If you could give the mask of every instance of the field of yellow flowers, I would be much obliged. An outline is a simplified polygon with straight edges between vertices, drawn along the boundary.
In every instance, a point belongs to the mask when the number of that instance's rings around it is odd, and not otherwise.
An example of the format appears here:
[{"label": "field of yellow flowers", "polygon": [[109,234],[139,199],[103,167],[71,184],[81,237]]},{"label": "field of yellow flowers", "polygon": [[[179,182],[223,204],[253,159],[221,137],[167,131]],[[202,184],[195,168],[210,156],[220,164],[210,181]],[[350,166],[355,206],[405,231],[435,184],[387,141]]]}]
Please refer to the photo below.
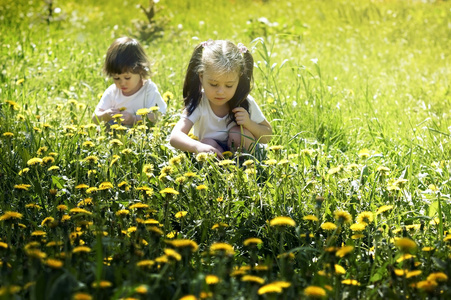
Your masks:
[{"label": "field of yellow flowers", "polygon": [[[449,37],[450,4],[446,2],[420,3],[413,1],[338,1],[334,4],[268,1],[223,1],[204,1],[205,8],[229,8],[230,22],[241,23],[244,32],[232,26],[223,33],[229,39],[249,40],[256,62],[254,92],[276,132],[271,144],[254,154],[226,152],[222,161],[206,153],[186,154],[170,147],[167,139],[178,117],[183,76],[187,55],[182,61],[179,54],[191,48],[201,38],[219,33],[211,16],[202,15],[199,3],[157,1],[169,18],[162,35],[145,48],[155,56],[154,76],[169,110],[156,124],[146,119],[130,129],[118,123],[108,128],[90,123],[90,116],[104,88],[110,84],[101,75],[103,52],[114,37],[130,33],[130,14],[116,14],[128,6],[121,1],[66,3],[55,1],[20,1],[1,7],[2,57],[0,83],[0,299],[450,299],[451,295],[450,172],[450,50],[440,42]],[[373,43],[375,53],[361,52],[352,45],[360,39]],[[345,38],[349,41],[327,46],[326,37]],[[178,12],[185,8],[196,21],[181,19]],[[273,15],[276,5],[282,5],[288,16]],[[338,30],[330,37],[317,22]],[[97,19],[105,21],[105,29],[98,29]],[[290,19],[290,13],[298,13],[302,20]],[[257,10],[269,18],[259,20]],[[109,37],[96,44],[100,34]],[[366,56],[358,63],[353,55]],[[240,11],[250,16],[247,22]],[[306,53],[294,55],[300,49]]]}]

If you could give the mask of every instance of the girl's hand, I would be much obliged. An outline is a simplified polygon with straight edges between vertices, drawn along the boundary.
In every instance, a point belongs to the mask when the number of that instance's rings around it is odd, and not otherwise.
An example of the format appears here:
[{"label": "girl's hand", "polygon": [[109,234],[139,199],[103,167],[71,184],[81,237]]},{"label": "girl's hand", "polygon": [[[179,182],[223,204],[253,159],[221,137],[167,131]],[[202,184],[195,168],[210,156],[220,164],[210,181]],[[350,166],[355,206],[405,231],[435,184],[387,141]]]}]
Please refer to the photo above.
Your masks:
[{"label": "girl's hand", "polygon": [[108,115],[112,118],[115,115],[121,113],[119,109],[113,108],[111,108],[106,110],[105,109],[104,114]]},{"label": "girl's hand", "polygon": [[241,125],[245,127],[249,127],[251,121],[250,118],[249,114],[245,109],[241,107],[236,107],[238,108],[234,108],[232,111],[235,115],[235,117],[237,125]]},{"label": "girl's hand", "polygon": [[196,149],[197,153],[214,153],[218,156],[217,157],[222,159],[223,158],[222,154],[219,150],[214,147],[207,144],[202,143],[198,143],[200,144],[196,145]]},{"label": "girl's hand", "polygon": [[118,113],[122,114],[122,119],[124,119],[124,121],[122,121],[123,124],[128,125],[133,125],[135,123],[136,117],[134,114],[130,114],[132,113],[125,111],[123,111]]}]

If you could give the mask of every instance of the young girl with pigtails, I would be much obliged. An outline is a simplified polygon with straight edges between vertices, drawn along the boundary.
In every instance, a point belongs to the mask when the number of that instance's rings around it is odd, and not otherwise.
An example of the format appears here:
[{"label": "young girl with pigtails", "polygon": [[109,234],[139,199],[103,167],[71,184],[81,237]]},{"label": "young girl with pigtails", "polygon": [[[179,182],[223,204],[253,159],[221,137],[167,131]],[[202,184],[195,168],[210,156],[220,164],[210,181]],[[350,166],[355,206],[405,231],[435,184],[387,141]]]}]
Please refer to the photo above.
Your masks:
[{"label": "young girl with pigtails", "polygon": [[[170,142],[172,146],[181,150],[196,153],[204,152],[211,153],[216,153],[218,157],[222,158],[225,151],[234,151],[238,148],[243,148],[247,151],[252,151],[257,143],[267,143],[271,139],[272,128],[253,98],[249,95],[253,78],[253,72],[254,62],[251,54],[243,44],[236,45],[230,41],[220,40],[210,40],[197,45],[194,50],[188,66],[183,88],[184,108],[181,118],[173,129],[170,138]],[[197,140],[193,139],[187,135],[192,128]]]}]

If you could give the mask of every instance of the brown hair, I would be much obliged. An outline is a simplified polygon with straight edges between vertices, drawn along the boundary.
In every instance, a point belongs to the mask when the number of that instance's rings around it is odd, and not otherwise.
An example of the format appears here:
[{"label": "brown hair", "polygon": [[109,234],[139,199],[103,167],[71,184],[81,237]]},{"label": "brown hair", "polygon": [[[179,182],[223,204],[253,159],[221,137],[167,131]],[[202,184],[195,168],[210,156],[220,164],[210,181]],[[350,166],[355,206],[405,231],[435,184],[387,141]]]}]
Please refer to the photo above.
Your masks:
[{"label": "brown hair", "polygon": [[129,37],[122,37],[115,40],[108,48],[103,69],[106,74],[111,77],[115,74],[120,74],[128,72],[141,75],[142,79],[150,75],[149,65],[150,66],[149,60],[143,48],[137,40]]}]

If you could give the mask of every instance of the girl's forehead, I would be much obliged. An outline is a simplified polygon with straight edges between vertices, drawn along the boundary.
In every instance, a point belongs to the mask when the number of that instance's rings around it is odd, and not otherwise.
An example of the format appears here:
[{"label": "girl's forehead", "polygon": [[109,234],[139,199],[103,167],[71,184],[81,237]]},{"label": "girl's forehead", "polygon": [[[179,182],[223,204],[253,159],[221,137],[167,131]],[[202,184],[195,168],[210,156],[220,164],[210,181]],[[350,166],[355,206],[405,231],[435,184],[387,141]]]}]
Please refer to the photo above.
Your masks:
[{"label": "girl's forehead", "polygon": [[128,72],[122,72],[124,73],[116,74],[111,74],[115,77],[124,76],[131,76],[135,74]]},{"label": "girl's forehead", "polygon": [[239,74],[237,71],[225,72],[221,72],[213,70],[206,69],[203,73],[203,76],[207,78],[209,80],[215,81],[228,82],[237,81],[239,78]]}]

